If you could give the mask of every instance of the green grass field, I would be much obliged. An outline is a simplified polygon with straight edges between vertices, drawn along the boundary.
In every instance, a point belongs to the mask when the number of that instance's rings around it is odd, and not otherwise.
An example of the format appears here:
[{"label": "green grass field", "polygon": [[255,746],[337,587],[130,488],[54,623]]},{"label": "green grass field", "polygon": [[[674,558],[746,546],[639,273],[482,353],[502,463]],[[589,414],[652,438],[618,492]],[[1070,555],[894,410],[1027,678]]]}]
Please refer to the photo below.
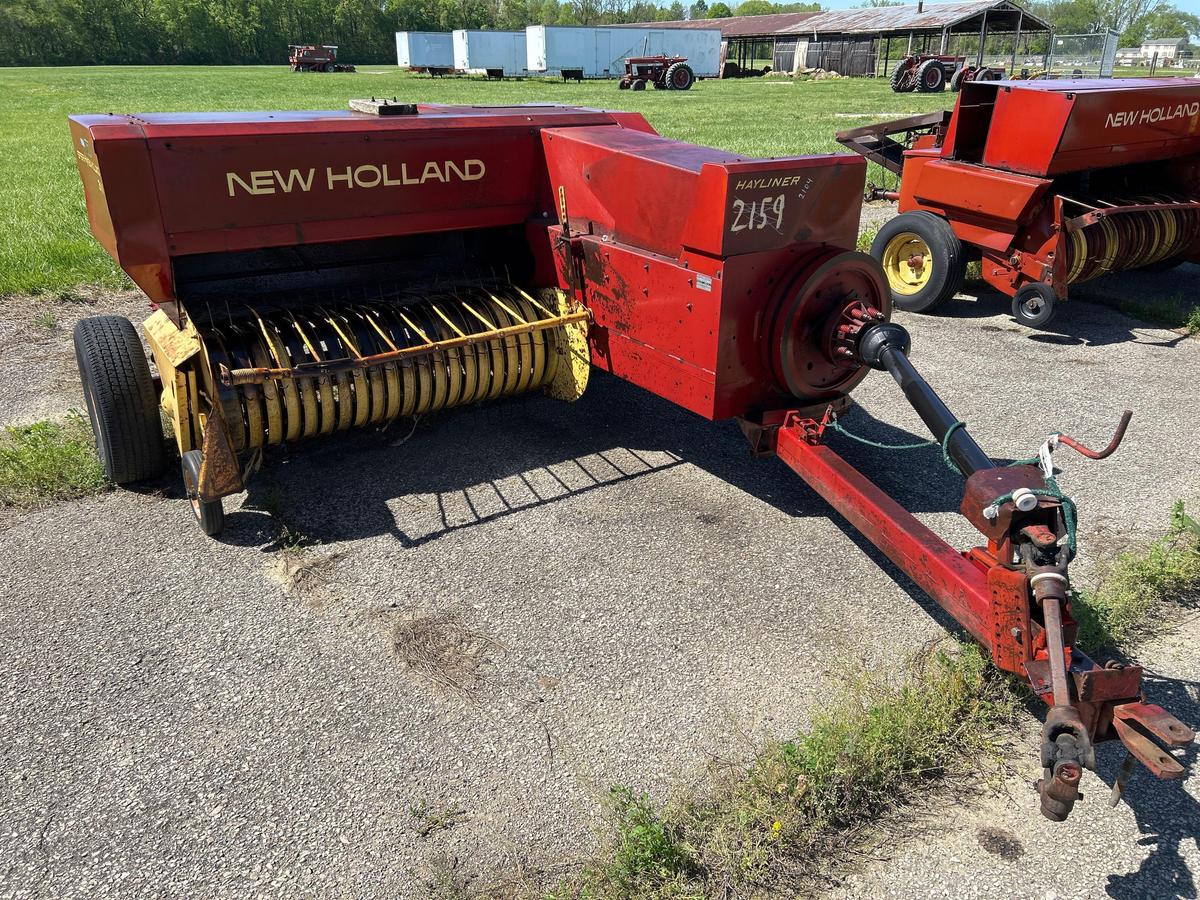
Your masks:
[{"label": "green grass field", "polygon": [[128,284],[121,272],[90,236],[66,123],[70,113],[344,108],[349,97],[394,96],[409,101],[490,104],[552,102],[641,111],[662,134],[750,155],[775,156],[835,151],[834,132],[873,120],[949,107],[955,95],[893,94],[883,80],[853,79],[793,83],[783,78],[700,82],[690,92],[618,91],[615,82],[565,83],[550,79],[496,82],[464,78],[433,79],[403,73],[382,64],[344,75],[295,75],[285,67],[121,67],[0,69],[0,202],[0,294],[60,292],[85,283],[115,287]]}]

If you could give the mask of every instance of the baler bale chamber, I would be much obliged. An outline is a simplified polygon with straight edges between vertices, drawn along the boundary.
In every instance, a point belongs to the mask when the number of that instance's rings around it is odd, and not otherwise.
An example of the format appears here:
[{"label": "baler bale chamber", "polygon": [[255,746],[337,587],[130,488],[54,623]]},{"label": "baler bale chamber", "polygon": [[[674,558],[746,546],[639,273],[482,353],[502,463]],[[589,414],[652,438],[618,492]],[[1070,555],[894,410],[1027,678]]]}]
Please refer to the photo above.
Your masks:
[{"label": "baler bale chamber", "polygon": [[[891,318],[890,290],[878,262],[855,250],[866,163],[852,154],[759,160],[662,138],[637,114],[551,106],[478,108],[353,101],[349,112],[74,116],[71,130],[93,233],[154,304],[144,330],[158,370],[155,381],[132,323],[112,316],[83,320],[75,336],[85,395],[104,470],[117,483],[157,477],[165,465],[160,410],[170,419],[191,507],[208,534],[223,528],[222,497],[241,491],[269,447],[538,390],[568,402],[581,397],[593,365],[710,420],[738,419],[756,455],[777,455],[962,624],[1002,670],[1023,677],[1051,708],[1042,733],[1041,809],[1049,818],[1064,819],[1076,800],[1081,768],[1095,768],[1094,742],[1118,740],[1161,779],[1185,774],[1167,748],[1190,743],[1193,732],[1142,697],[1140,668],[1100,666],[1075,647],[1068,568],[1075,551],[1075,512],[1046,465],[1000,466],[990,459],[909,361],[909,336]],[[824,444],[825,433],[871,368],[890,373],[965,483],[961,510],[986,541],[963,554],[948,545]],[[1110,448],[1099,454],[1062,435],[1047,441],[1044,458],[1061,443],[1102,459],[1119,442],[1128,414]]]},{"label": "baler bale chamber", "polygon": [[983,280],[1012,299],[1013,317],[1032,328],[1046,325],[1072,286],[1115,271],[1171,267],[1187,260],[1200,260],[1200,82],[1194,79],[1146,79],[1141,78],[1010,83],[965,83],[953,111],[864,126],[838,133],[838,141],[899,176],[899,190],[871,192],[897,201],[899,214],[880,229],[870,252],[885,268],[894,302],[903,309],[930,313],[961,290],[966,262],[979,259]]}]

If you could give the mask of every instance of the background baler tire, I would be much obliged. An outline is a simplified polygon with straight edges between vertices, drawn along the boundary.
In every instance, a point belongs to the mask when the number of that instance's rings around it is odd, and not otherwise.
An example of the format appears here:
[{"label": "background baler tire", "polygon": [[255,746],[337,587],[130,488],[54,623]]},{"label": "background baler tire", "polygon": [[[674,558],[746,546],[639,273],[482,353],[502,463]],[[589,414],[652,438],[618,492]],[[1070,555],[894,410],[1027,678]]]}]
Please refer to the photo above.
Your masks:
[{"label": "background baler tire", "polygon": [[[912,211],[898,215],[883,225],[872,242],[871,254],[884,268],[889,284],[893,304],[898,308],[912,312],[930,313],[954,297],[961,288],[965,276],[966,260],[961,242],[944,219],[925,211]],[[906,233],[914,235],[924,242],[929,251],[930,276],[928,282],[918,290],[908,293],[897,290],[885,256],[889,244]]]},{"label": "background baler tire", "polygon": [[101,316],[82,319],[74,328],[74,345],[87,407],[101,464],[107,478],[118,485],[159,477],[165,466],[164,441],[156,393],[146,356],[136,330],[128,319],[118,316]]}]

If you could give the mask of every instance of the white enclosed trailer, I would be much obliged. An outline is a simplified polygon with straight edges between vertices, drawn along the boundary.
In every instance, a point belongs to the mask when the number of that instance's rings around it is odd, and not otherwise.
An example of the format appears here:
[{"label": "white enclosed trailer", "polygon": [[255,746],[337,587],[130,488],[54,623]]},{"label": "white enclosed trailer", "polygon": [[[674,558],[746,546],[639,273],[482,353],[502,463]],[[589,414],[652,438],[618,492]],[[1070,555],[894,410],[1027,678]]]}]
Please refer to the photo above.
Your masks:
[{"label": "white enclosed trailer", "polygon": [[697,77],[715,77],[719,75],[721,35],[719,29],[679,29],[665,28],[545,26],[539,25],[526,28],[527,66],[531,73],[559,74],[564,70],[581,71],[583,76],[591,78],[614,77],[624,73],[624,59],[633,56],[684,56]]},{"label": "white enclosed trailer", "polygon": [[477,73],[501,71],[506,76],[527,74],[526,51],[526,32],[463,30],[453,31],[454,67],[459,70]]},{"label": "white enclosed trailer", "polygon": [[396,32],[396,41],[398,65],[402,69],[421,70],[441,70],[448,71],[454,68],[454,47],[452,35],[448,32]]}]

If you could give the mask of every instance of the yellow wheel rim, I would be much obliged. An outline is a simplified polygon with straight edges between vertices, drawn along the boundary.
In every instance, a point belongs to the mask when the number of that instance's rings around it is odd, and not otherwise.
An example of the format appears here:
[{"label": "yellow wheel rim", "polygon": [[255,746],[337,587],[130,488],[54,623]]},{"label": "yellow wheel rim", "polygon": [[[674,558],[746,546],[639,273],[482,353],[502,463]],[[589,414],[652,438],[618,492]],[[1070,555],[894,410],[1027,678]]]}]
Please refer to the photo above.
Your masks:
[{"label": "yellow wheel rim", "polygon": [[889,285],[893,292],[906,295],[911,295],[919,292],[929,283],[932,275],[932,255],[926,242],[913,232],[901,232],[892,238],[885,246],[882,263]]}]

